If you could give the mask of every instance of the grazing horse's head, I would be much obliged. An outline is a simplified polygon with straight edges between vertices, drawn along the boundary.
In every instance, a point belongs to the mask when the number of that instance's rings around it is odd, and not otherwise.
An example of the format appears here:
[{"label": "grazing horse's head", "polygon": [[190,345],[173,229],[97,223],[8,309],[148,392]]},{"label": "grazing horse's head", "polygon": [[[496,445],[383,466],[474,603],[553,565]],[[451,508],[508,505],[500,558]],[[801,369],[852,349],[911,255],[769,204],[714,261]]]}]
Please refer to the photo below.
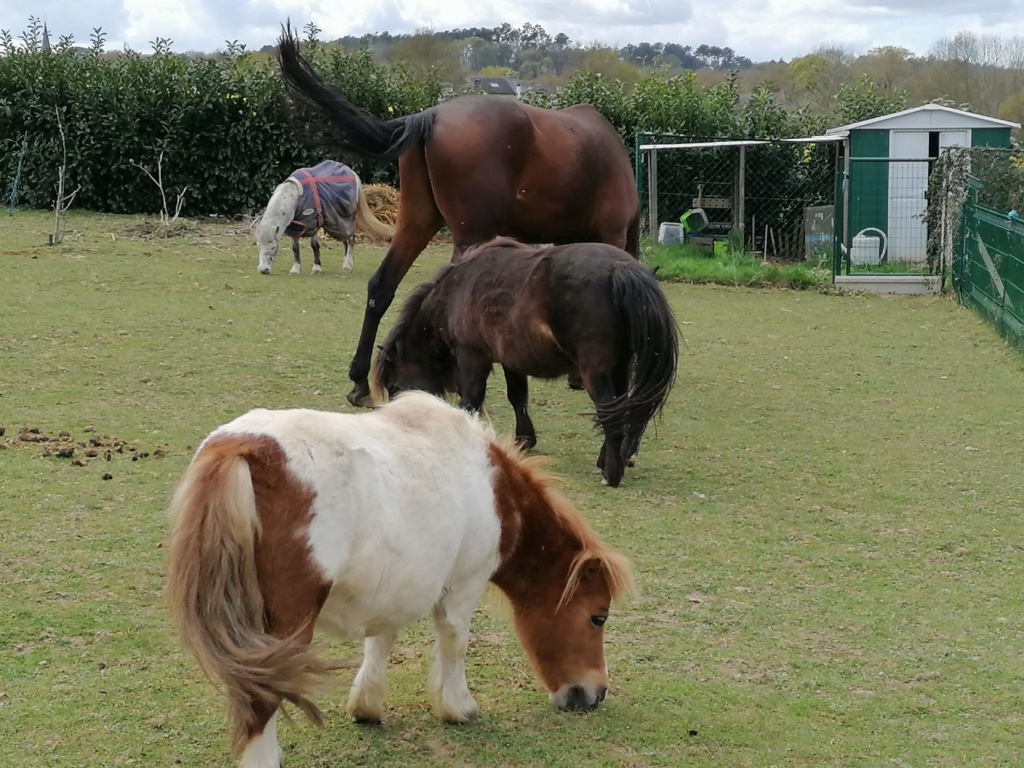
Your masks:
[{"label": "grazing horse's head", "polygon": [[401,392],[419,390],[442,397],[453,389],[454,369],[454,358],[449,350],[432,340],[413,338],[387,339],[381,346],[374,366],[373,385],[379,396],[385,393],[392,399]]},{"label": "grazing horse's head", "polygon": [[490,460],[495,469],[495,497],[502,528],[502,561],[492,580],[510,600],[516,632],[533,668],[556,707],[571,711],[592,711],[607,697],[609,683],[604,651],[604,629],[612,602],[624,596],[632,587],[631,565],[626,557],[602,544],[576,509],[568,501],[546,487],[548,479],[534,467],[535,460],[522,458],[516,448],[493,446]]},{"label": "grazing horse's head", "polygon": [[293,218],[296,203],[301,192],[301,185],[290,178],[276,188],[265,210],[258,223],[256,233],[256,241],[259,251],[258,271],[262,274],[269,274],[279,249],[280,242],[286,228]]},{"label": "grazing horse's head", "polygon": [[265,275],[270,273],[271,269],[279,248],[281,234],[280,229],[275,233],[273,227],[267,227],[267,236],[263,238],[264,231],[264,227],[261,226],[257,235],[257,243],[259,251],[259,256],[258,269],[260,273]]},{"label": "grazing horse's head", "polygon": [[[455,391],[456,364],[453,352],[439,336],[424,305],[438,282],[436,278],[417,287],[405,301],[398,319],[380,348],[373,368],[372,385],[379,399],[385,392],[391,398],[404,391],[421,390],[439,396]],[[444,267],[438,277],[446,271]]]}]

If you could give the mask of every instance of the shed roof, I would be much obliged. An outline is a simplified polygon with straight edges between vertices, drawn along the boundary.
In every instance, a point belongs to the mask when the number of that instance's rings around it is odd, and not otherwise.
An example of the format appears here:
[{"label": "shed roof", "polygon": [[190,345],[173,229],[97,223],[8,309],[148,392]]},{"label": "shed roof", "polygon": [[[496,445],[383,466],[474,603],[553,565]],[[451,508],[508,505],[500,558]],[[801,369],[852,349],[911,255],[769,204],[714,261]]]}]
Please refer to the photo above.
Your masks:
[{"label": "shed roof", "polygon": [[747,139],[743,140],[717,140],[679,143],[671,144],[660,144],[652,143],[640,145],[639,150],[687,149],[722,148],[728,147],[755,146],[767,144],[790,143],[829,143],[841,140],[846,134],[828,135],[770,140]]},{"label": "shed roof", "polygon": [[907,128],[932,129],[995,128],[1020,129],[1022,124],[968,112],[938,104],[930,103],[887,115],[833,128],[827,130],[826,134],[836,134],[864,128],[880,129]]}]

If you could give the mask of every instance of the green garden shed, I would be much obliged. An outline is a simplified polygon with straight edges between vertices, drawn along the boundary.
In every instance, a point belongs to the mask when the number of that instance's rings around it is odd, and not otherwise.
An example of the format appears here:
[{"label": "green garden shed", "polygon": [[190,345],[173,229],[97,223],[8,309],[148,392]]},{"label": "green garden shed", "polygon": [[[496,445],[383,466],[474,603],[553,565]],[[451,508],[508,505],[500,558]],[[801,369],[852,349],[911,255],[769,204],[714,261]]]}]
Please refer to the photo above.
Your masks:
[{"label": "green garden shed", "polygon": [[844,158],[842,195],[836,217],[837,235],[848,269],[870,273],[874,266],[890,274],[905,267],[907,273],[920,275],[927,258],[928,225],[924,218],[931,165],[945,148],[956,146],[1011,148],[1011,130],[1022,127],[1017,123],[976,114],[937,104],[927,104],[888,115],[830,129],[826,134],[844,137]]}]

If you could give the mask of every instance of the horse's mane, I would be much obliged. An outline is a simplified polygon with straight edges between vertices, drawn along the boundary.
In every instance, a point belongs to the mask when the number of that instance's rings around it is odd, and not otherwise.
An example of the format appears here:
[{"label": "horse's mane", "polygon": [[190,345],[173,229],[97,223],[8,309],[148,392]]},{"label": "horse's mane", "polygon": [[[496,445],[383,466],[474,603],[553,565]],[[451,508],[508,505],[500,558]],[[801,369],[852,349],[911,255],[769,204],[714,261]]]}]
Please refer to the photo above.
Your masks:
[{"label": "horse's mane", "polygon": [[583,576],[583,567],[593,559],[599,562],[613,600],[620,600],[634,590],[632,570],[629,560],[623,555],[604,544],[577,508],[557,489],[561,484],[561,478],[546,469],[550,461],[547,457],[526,455],[523,449],[510,437],[500,436],[492,439],[492,445],[506,455],[522,472],[526,480],[549,505],[557,523],[570,538],[580,544],[580,550],[573,559],[567,581],[558,604],[559,609],[573,598]]},{"label": "horse's mane", "polygon": [[373,365],[371,381],[371,388],[377,396],[384,391],[383,372],[383,367],[387,355],[396,343],[407,335],[426,298],[453,266],[449,264],[444,266],[431,278],[413,289],[404,302],[397,320],[380,346],[380,351]]}]

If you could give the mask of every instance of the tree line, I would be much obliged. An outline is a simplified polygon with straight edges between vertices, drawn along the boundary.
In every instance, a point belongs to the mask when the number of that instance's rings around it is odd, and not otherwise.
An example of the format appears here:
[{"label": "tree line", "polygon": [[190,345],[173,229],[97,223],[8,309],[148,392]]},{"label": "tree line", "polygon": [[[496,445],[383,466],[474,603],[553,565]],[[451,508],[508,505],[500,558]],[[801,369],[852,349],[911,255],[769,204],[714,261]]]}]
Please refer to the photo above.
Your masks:
[{"label": "tree line", "polygon": [[[0,30],[0,191],[9,204],[51,208],[62,165],[68,184],[79,191],[74,205],[93,210],[127,213],[157,213],[164,199],[187,187],[183,215],[234,214],[259,211],[276,184],[293,169],[330,155],[352,165],[366,182],[398,183],[396,166],[345,155],[320,114],[286,96],[270,52],[250,51],[235,41],[216,54],[182,55],[172,52],[172,40],[157,38],[150,53],[106,50],[105,34],[97,28],[85,48],[64,36],[45,49],[37,21],[17,39]],[[1012,46],[1004,46],[1001,59],[985,58],[962,37],[957,56],[975,56],[969,61],[947,57],[927,64],[913,60],[906,71],[896,65],[908,58],[890,49],[852,58],[840,49],[827,47],[794,61],[727,71],[678,67],[663,60],[639,66],[599,47],[573,48],[567,38],[551,37],[538,25],[505,26],[460,37],[508,47],[525,62],[530,51],[569,50],[583,56],[554,88],[530,90],[524,98],[543,106],[560,107],[578,103],[591,103],[611,121],[630,148],[640,133],[663,133],[699,138],[776,138],[815,135],[830,127],[882,115],[909,106],[913,86],[918,99],[926,90],[914,77],[932,66],[942,66],[946,88],[961,87],[954,74],[970,85],[966,93],[1012,105],[1003,93],[1019,72]],[[304,51],[329,80],[365,109],[384,119],[420,111],[462,91],[439,68],[410,57],[391,61],[365,38],[353,46],[320,40],[317,27],[307,25]],[[161,162],[163,194],[142,171]],[[393,47],[423,37],[393,37]],[[425,37],[445,44],[442,34]]]}]

